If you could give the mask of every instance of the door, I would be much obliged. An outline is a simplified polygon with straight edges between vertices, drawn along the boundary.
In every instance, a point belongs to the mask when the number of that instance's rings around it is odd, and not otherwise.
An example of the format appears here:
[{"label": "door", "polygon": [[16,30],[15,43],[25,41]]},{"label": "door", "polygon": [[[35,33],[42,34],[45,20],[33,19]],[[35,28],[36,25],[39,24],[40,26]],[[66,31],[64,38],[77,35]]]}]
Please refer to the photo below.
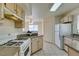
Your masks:
[{"label": "door", "polygon": [[36,52],[38,49],[38,38],[32,38],[32,45],[31,50],[32,48],[32,53]]}]

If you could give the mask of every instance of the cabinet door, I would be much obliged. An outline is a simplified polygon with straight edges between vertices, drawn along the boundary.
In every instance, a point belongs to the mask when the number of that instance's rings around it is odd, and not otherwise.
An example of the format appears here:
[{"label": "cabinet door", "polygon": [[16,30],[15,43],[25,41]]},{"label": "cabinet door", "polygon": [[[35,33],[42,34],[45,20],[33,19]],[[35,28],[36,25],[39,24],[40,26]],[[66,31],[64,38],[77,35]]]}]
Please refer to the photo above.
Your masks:
[{"label": "cabinet door", "polygon": [[18,5],[17,4],[17,8],[16,12],[19,17],[22,17],[22,8]]},{"label": "cabinet door", "polygon": [[16,4],[14,3],[5,3],[5,7],[6,7],[15,13],[16,13]]},{"label": "cabinet door", "polygon": [[67,16],[65,17],[64,18],[64,22],[68,22],[68,16]]},{"label": "cabinet door", "polygon": [[71,15],[67,18],[69,18],[69,22],[73,21],[72,20],[72,15]]},{"label": "cabinet door", "polygon": [[0,20],[1,18],[2,12],[1,9],[2,11],[2,6],[0,2]]},{"label": "cabinet door", "polygon": [[38,38],[32,38],[32,48],[31,46],[32,53],[36,52],[38,49]]},{"label": "cabinet door", "polygon": [[68,46],[64,45],[64,49],[68,54]]},{"label": "cabinet door", "polygon": [[14,56],[19,56],[19,55],[18,51]]},{"label": "cabinet door", "polygon": [[79,52],[78,52],[71,48],[69,48],[69,56],[79,56]]},{"label": "cabinet door", "polygon": [[22,28],[23,26],[23,25],[22,21],[15,21],[15,27],[18,28]]},{"label": "cabinet door", "polygon": [[39,37],[38,40],[38,50],[43,48],[43,37]]},{"label": "cabinet door", "polygon": [[72,46],[72,39],[67,37],[64,37],[64,43],[70,46]]},{"label": "cabinet door", "polygon": [[64,21],[64,19],[61,19],[60,22],[63,23]]},{"label": "cabinet door", "polygon": [[22,18],[25,19],[25,12],[22,8],[21,11],[22,12],[21,15]]}]

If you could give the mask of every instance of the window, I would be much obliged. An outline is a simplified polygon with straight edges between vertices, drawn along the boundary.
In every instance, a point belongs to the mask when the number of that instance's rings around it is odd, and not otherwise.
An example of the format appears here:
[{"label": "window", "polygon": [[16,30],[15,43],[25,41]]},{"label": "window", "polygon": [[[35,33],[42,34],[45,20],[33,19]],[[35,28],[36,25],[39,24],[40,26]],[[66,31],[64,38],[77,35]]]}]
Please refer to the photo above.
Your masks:
[{"label": "window", "polygon": [[38,25],[30,24],[29,27],[29,31],[38,31]]}]

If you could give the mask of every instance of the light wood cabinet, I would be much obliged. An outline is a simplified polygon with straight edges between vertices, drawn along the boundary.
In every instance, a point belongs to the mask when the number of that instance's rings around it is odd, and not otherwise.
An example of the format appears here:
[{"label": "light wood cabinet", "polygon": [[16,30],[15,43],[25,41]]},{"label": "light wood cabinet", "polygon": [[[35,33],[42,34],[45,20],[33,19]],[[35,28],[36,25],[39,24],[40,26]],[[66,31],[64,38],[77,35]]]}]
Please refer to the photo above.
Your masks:
[{"label": "light wood cabinet", "polygon": [[16,12],[18,16],[24,19],[25,19],[25,10],[23,10],[23,8],[18,5],[17,6]]},{"label": "light wood cabinet", "polygon": [[15,52],[17,53],[13,56],[19,56],[19,52]]},{"label": "light wood cabinet", "polygon": [[19,5],[15,3],[4,3],[4,6],[12,12],[14,13],[19,17],[23,19],[25,19],[25,10]]},{"label": "light wood cabinet", "polygon": [[68,15],[69,22],[72,22],[73,16],[71,14],[69,17]]},{"label": "light wood cabinet", "polygon": [[21,15],[22,18],[25,19],[25,10],[22,9],[21,12],[22,12]]},{"label": "light wood cabinet", "polygon": [[61,23],[65,23],[72,22],[73,16],[71,15],[70,15],[63,17],[60,21]]},{"label": "light wood cabinet", "polygon": [[4,12],[3,8],[4,4],[2,3],[0,3],[0,19],[4,19]]},{"label": "light wood cabinet", "polygon": [[25,26],[25,22],[20,20],[16,21],[15,22],[15,28],[23,28]]},{"label": "light wood cabinet", "polygon": [[17,4],[16,14],[20,17],[22,17],[22,8],[18,5]]},{"label": "light wood cabinet", "polygon": [[1,17],[2,12],[1,11],[2,5],[0,3],[0,19]]},{"label": "light wood cabinet", "polygon": [[79,52],[76,48],[75,45],[76,47],[77,41],[79,44],[79,42],[74,39],[75,38],[68,37],[64,37],[64,49],[68,54],[70,56],[79,56]]},{"label": "light wood cabinet", "polygon": [[64,22],[68,22],[68,16],[66,16],[65,18],[64,16],[64,20],[63,18]]},{"label": "light wood cabinet", "polygon": [[32,53],[35,53],[38,49],[38,38],[36,37],[37,38],[32,38],[32,45],[31,49]]},{"label": "light wood cabinet", "polygon": [[31,47],[32,45],[31,49],[31,52],[32,54],[38,51],[43,48],[43,37],[40,37],[36,36],[38,37],[34,37],[31,39],[32,41],[31,45],[32,43]]},{"label": "light wood cabinet", "polygon": [[13,12],[16,13],[16,4],[14,3],[4,3],[5,7],[6,7]]},{"label": "light wood cabinet", "polygon": [[38,50],[42,49],[43,47],[43,37],[39,37],[38,40]]},{"label": "light wood cabinet", "polygon": [[69,47],[68,46],[64,44],[64,50],[68,53],[69,50],[68,49]]},{"label": "light wood cabinet", "polygon": [[64,43],[70,46],[72,45],[72,39],[67,37],[64,37]]},{"label": "light wood cabinet", "polygon": [[65,21],[62,19],[59,21],[62,23]]},{"label": "light wood cabinet", "polygon": [[7,18],[9,20],[13,20],[15,23],[15,27],[18,28],[24,28],[25,26],[25,18],[21,18],[24,17],[25,17],[24,11],[22,7],[21,6],[16,4],[17,3],[3,3],[1,4],[0,5],[0,18],[2,19]]},{"label": "light wood cabinet", "polygon": [[69,48],[69,56],[79,56],[79,52],[78,52],[75,50],[71,48]]}]

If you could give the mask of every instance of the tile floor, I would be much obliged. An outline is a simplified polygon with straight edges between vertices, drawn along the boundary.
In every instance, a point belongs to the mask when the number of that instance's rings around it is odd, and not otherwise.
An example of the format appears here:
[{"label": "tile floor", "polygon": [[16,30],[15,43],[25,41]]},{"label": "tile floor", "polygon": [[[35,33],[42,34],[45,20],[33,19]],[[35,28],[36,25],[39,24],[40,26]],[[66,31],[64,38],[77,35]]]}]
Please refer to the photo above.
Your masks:
[{"label": "tile floor", "polygon": [[49,43],[45,41],[44,43],[43,50],[41,50],[38,52],[32,55],[35,56],[67,56],[67,53],[62,50],[61,50],[54,45],[55,44]]}]

